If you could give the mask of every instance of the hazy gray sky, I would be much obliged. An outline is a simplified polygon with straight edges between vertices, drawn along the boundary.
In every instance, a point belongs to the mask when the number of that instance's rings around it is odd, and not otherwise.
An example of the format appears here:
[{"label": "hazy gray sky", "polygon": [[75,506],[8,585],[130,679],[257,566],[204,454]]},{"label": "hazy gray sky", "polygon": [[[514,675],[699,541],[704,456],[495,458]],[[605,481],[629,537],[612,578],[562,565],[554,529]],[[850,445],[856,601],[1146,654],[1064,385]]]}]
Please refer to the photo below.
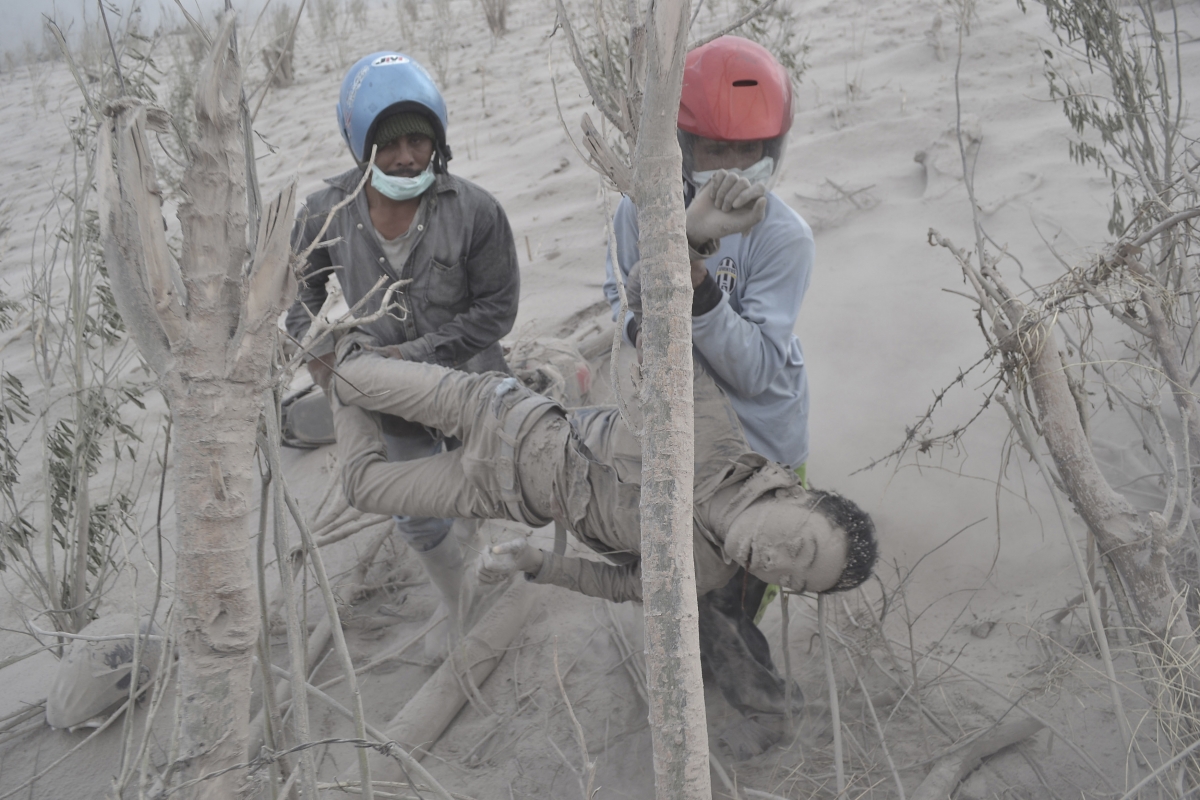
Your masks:
[{"label": "hazy gray sky", "polygon": [[[70,25],[72,31],[77,31],[85,18],[89,24],[98,24],[98,9],[96,0],[0,0],[0,51],[21,51],[27,39],[40,48],[41,44],[43,15],[51,15],[65,31]],[[181,17],[174,0],[141,0],[139,4],[148,29],[153,29],[162,17],[164,7],[172,18]],[[224,6],[224,0],[181,0],[193,15],[200,8],[207,14]],[[234,0],[233,6],[241,12],[257,14],[262,8],[262,0]],[[105,0],[108,10],[116,9],[123,15],[135,4],[130,0]],[[110,25],[116,21],[110,17]],[[294,7],[296,2],[287,2]]]}]

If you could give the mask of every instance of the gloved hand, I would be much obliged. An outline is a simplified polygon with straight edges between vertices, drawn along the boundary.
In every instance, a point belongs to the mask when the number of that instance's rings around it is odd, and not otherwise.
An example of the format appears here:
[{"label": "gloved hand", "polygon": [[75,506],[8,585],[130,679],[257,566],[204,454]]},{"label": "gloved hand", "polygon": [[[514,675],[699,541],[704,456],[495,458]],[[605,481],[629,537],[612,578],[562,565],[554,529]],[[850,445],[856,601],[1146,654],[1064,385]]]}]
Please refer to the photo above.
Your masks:
[{"label": "gloved hand", "polygon": [[728,171],[721,170],[715,173],[711,180],[701,188],[686,211],[686,236],[692,248],[702,254],[709,250],[716,252],[714,247],[708,247],[709,243],[715,243],[725,236],[735,233],[746,233],[764,218],[767,204],[765,184],[752,183],[744,177]]},{"label": "gloved hand", "polygon": [[530,546],[525,538],[519,538],[484,549],[478,568],[478,578],[482,584],[494,584],[502,582],[518,571],[535,574],[540,570],[543,560],[542,550]]}]

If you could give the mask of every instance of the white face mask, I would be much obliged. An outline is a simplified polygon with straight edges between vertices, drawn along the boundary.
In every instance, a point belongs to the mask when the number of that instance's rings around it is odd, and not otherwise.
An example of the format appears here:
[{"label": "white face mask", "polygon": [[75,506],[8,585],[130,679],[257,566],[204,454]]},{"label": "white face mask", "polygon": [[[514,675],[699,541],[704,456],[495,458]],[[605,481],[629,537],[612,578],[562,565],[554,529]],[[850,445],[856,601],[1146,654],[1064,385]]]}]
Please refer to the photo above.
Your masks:
[{"label": "white face mask", "polygon": [[371,185],[384,196],[397,201],[412,199],[422,194],[433,184],[435,178],[432,161],[423,173],[413,178],[392,176],[388,175],[379,169],[376,165],[372,165],[372,172]]},{"label": "white face mask", "polygon": [[[773,174],[775,163],[773,157],[767,156],[745,169],[730,169],[726,171],[745,178],[752,184],[765,183]],[[698,190],[704,186],[719,170],[707,170],[692,172],[692,181]]]}]

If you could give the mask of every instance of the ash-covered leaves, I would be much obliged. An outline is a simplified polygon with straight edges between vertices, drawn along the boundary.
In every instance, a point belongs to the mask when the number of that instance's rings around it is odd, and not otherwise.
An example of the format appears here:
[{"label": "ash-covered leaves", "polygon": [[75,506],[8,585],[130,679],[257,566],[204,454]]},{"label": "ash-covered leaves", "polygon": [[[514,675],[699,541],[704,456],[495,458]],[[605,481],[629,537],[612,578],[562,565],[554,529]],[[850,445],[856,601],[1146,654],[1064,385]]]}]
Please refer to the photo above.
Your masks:
[{"label": "ash-covered leaves", "polygon": [[1040,0],[1059,45],[1057,50],[1043,49],[1043,71],[1048,81],[1051,98],[1058,101],[1077,138],[1068,143],[1070,158],[1081,164],[1095,163],[1110,180],[1114,189],[1108,231],[1116,237],[1147,230],[1167,214],[1179,193],[1173,173],[1182,123],[1177,95],[1183,87],[1173,85],[1172,50],[1180,47],[1178,32],[1159,29],[1151,3],[1141,2],[1127,8],[1109,0]]},{"label": "ash-covered leaves", "polygon": [[0,331],[8,330],[13,326],[14,320],[14,315],[19,313],[23,309],[20,303],[10,298],[0,289]]},{"label": "ash-covered leaves", "polygon": [[6,570],[10,558],[17,557],[17,550],[26,548],[33,533],[33,527],[17,506],[15,490],[19,476],[18,450],[11,432],[12,426],[18,422],[27,422],[32,412],[29,399],[19,379],[7,372],[0,375],[0,497],[4,505],[3,526],[0,530],[0,571]]}]

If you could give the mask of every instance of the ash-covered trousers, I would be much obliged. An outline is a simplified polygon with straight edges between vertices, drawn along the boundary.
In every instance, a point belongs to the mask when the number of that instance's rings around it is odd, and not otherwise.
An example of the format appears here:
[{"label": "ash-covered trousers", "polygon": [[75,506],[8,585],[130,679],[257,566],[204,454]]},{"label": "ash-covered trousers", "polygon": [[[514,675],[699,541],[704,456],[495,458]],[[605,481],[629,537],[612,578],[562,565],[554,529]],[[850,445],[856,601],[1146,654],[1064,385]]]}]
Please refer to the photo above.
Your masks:
[{"label": "ash-covered trousers", "polygon": [[[453,450],[459,446],[457,440],[449,439],[421,425],[408,422],[401,432],[383,433],[388,462],[397,462],[421,459],[436,455],[446,450]],[[400,515],[394,515],[397,529],[414,549],[421,552],[429,551],[442,542],[451,530],[452,520],[447,518]]]},{"label": "ash-covered trousers", "polygon": [[[369,351],[349,352],[354,348],[345,348],[339,363],[333,401],[338,448],[342,462],[343,488],[347,501],[358,510],[376,513],[439,518],[509,519],[539,525],[547,522],[526,509],[515,481],[516,442],[544,415],[557,407],[552,401],[533,394],[514,378],[498,373],[471,374],[427,364],[387,358]],[[389,461],[378,416],[369,412],[382,412],[433,428],[462,442],[460,448],[406,461]]]},{"label": "ash-covered trousers", "polygon": [[[504,486],[517,472],[515,461],[530,470],[535,453],[520,454],[520,443],[549,413],[562,413],[554,402],[533,393],[512,378],[499,373],[472,374],[421,363],[389,359],[367,350],[342,356],[332,398],[345,497],[353,507],[369,512],[412,516],[510,519],[538,526],[547,523],[523,499],[520,485]],[[710,592],[699,600],[702,665],[730,703],[744,714],[764,719],[784,714],[785,683],[772,664],[768,642],[741,607],[740,585],[730,584],[731,591]],[[559,508],[576,508],[577,535],[624,524],[628,533],[637,531],[636,503],[628,519],[607,518],[601,511],[619,507],[615,471],[582,461],[568,463],[568,439],[564,434],[558,447],[536,451],[543,464],[535,471],[561,487],[589,487],[594,502],[572,503],[573,491],[556,497]],[[640,575],[622,576],[618,568],[582,559],[565,559],[548,553],[536,581],[568,587],[589,595],[617,599],[640,598]],[[439,430],[462,441],[460,448],[409,461],[389,462],[378,416],[372,411],[392,414]],[[736,420],[727,406],[709,407],[715,388],[710,379],[698,383],[705,453],[718,465],[728,460],[715,457],[722,447],[737,448]],[[585,464],[584,477],[572,479],[572,465]],[[802,693],[794,686],[792,701],[802,708]],[[636,560],[621,569],[636,570]],[[700,469],[714,469],[707,459]],[[638,590],[627,589],[632,580]]]}]

